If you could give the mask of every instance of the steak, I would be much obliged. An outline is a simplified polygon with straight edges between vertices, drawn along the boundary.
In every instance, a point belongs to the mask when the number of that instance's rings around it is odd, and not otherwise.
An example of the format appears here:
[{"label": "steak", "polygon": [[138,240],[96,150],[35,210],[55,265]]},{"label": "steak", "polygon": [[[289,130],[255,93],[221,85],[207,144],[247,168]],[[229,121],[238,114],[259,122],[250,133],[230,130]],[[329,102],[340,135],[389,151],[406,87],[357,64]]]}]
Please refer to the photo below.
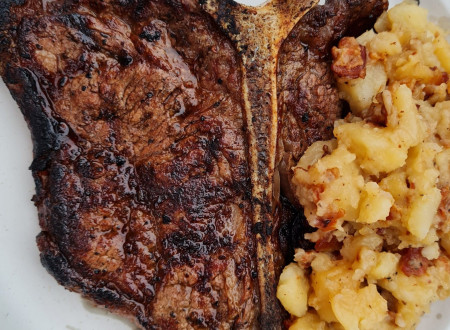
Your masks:
[{"label": "steak", "polygon": [[[312,141],[330,137],[332,122],[343,113],[329,66],[329,48],[344,34],[355,34],[369,27],[387,5],[386,1],[332,0],[325,5],[313,7],[316,0],[276,0],[261,7],[245,7],[232,1],[206,0],[3,0],[0,4],[0,72],[29,125],[34,143],[34,160],[31,167],[36,187],[35,201],[42,231],[37,238],[42,263],[60,284],[116,312],[132,318],[144,329],[171,328],[263,328],[280,329],[285,315],[275,296],[277,278],[305,226],[299,217],[299,209],[279,194],[290,197],[290,168]],[[291,222],[300,223],[294,234],[290,228]]]}]

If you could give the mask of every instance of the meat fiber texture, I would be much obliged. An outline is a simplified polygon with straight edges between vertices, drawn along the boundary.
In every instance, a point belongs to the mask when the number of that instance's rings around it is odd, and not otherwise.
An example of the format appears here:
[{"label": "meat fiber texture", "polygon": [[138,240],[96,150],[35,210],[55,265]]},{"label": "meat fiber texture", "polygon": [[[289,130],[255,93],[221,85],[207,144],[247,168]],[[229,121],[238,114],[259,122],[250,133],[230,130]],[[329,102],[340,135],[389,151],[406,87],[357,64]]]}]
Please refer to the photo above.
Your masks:
[{"label": "meat fiber texture", "polygon": [[[291,228],[301,231],[307,230],[299,219],[299,213],[280,193],[280,182],[289,182],[290,166],[313,141],[330,137],[330,124],[343,113],[329,66],[329,48],[344,34],[357,34],[369,26],[387,5],[384,1],[330,1],[309,11],[293,29],[278,39],[270,54],[273,71],[258,74],[258,59],[249,62],[252,38],[242,38],[248,31],[241,29],[235,11],[248,15],[251,9],[231,2],[215,2],[216,12],[204,9],[211,3],[186,0],[161,1],[129,0],[89,1],[3,0],[0,4],[0,72],[30,127],[34,144],[34,160],[30,167],[36,184],[35,202],[42,231],[37,238],[42,263],[61,285],[132,319],[143,329],[170,328],[280,328],[285,315],[275,297],[276,278],[285,262],[284,255],[299,243]],[[271,112],[271,124],[252,126]],[[303,1],[304,7],[294,10],[305,13],[314,3]],[[289,196],[289,184],[282,184],[281,194]],[[256,95],[262,90],[268,101]],[[269,29],[261,38],[274,32]],[[292,5],[286,13],[293,14]]]}]

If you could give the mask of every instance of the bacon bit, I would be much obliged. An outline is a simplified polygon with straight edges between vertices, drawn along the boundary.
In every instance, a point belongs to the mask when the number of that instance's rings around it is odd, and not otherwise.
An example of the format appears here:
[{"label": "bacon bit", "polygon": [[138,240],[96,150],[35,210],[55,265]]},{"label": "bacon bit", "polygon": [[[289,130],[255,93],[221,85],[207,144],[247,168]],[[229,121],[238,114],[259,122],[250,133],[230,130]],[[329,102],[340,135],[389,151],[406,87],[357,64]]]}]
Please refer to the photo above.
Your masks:
[{"label": "bacon bit", "polygon": [[387,127],[387,122],[388,114],[386,109],[383,103],[372,103],[369,108],[368,112],[368,116],[365,116],[365,118],[368,122],[372,123],[377,126]]},{"label": "bacon bit", "polygon": [[446,221],[450,220],[449,213],[450,215],[450,189],[449,187],[445,187],[441,189],[441,197],[442,195],[440,206],[439,204],[438,213],[439,216],[442,220],[442,222],[446,222]]},{"label": "bacon bit", "polygon": [[377,228],[376,231],[377,235],[384,236],[386,232],[386,229],[384,228]]},{"label": "bacon bit", "polygon": [[316,204],[319,200],[320,202],[320,194],[324,192],[325,188],[324,185],[320,184],[318,185],[312,185],[307,189],[311,190],[313,197],[314,204],[315,202]]},{"label": "bacon bit", "polygon": [[338,220],[342,218],[345,214],[345,212],[343,209],[339,209],[339,211],[333,214],[326,214],[323,218],[319,218],[315,221],[314,226],[320,229],[325,232],[331,231],[335,229],[336,229],[336,224]]},{"label": "bacon bit", "polygon": [[337,240],[335,236],[330,235],[326,235],[326,236],[319,239],[315,244],[315,251],[320,252],[327,252],[338,251],[342,247],[342,243]]},{"label": "bacon bit", "polygon": [[360,78],[364,78],[366,74],[366,48],[358,43],[354,37],[345,37],[340,40],[338,47],[332,47],[333,63],[331,67],[333,72],[339,77],[353,79]]},{"label": "bacon bit", "polygon": [[430,67],[431,73],[432,71],[432,76],[427,79],[425,79],[426,81],[426,83],[433,85],[439,85],[443,83],[447,83],[449,80],[449,76],[447,72],[438,70],[438,68],[436,67]]},{"label": "bacon bit", "polygon": [[405,253],[401,256],[400,261],[400,268],[405,275],[410,276],[421,276],[425,273],[427,269],[429,264],[429,260],[422,256],[421,252],[422,248],[408,248]]},{"label": "bacon bit", "polygon": [[388,216],[386,220],[391,221],[396,220],[400,220],[402,217],[404,211],[403,208],[395,204],[391,207],[391,208]]},{"label": "bacon bit", "polygon": [[430,83],[436,85],[440,85],[443,83],[447,83],[449,78],[447,72],[435,71],[432,78],[430,79]]}]

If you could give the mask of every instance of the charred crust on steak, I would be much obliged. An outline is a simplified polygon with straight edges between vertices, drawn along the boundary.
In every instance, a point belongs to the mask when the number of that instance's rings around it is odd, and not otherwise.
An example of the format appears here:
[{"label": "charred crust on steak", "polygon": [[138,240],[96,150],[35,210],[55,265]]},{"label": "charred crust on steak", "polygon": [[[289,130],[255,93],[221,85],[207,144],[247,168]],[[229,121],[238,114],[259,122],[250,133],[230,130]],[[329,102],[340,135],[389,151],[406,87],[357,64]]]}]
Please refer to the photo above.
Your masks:
[{"label": "charred crust on steak", "polygon": [[10,28],[9,25],[13,17],[11,17],[11,7],[15,6],[19,6],[23,5],[26,1],[27,0],[2,0],[0,4],[0,17],[2,18],[0,21],[0,29],[2,30]]},{"label": "charred crust on steak", "polygon": [[9,86],[11,93],[18,104],[23,114],[28,119],[33,141],[40,141],[33,146],[34,160],[30,167],[31,170],[36,171],[45,170],[52,156],[53,151],[59,149],[58,134],[55,130],[57,123],[53,118],[48,115],[48,103],[43,95],[39,91],[39,86],[32,72],[26,69],[14,67],[8,64],[5,69],[4,78],[5,83]]}]

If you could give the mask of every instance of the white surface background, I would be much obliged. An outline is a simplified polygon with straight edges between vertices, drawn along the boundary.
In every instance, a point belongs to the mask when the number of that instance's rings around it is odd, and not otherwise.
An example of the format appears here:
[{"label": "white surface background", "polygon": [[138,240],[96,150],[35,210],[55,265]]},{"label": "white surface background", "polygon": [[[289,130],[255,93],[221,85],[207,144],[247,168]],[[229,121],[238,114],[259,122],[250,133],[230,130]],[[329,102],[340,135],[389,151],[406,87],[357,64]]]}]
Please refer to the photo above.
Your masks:
[{"label": "white surface background", "polygon": [[[67,329],[92,330],[127,330],[135,328],[132,324],[101,309],[94,308],[77,294],[70,292],[59,286],[40,264],[39,255],[35,240],[39,231],[36,209],[30,200],[34,193],[34,185],[29,167],[32,159],[32,148],[30,135],[22,115],[2,81],[0,87],[0,252],[0,330],[36,330],[40,329],[51,330]],[[419,330],[433,329],[435,330],[450,329],[450,300],[436,303],[432,306],[431,313],[423,317]],[[422,0],[420,5],[430,9],[430,17],[450,30],[450,0]],[[259,0],[239,0],[247,4],[258,4]]]}]

